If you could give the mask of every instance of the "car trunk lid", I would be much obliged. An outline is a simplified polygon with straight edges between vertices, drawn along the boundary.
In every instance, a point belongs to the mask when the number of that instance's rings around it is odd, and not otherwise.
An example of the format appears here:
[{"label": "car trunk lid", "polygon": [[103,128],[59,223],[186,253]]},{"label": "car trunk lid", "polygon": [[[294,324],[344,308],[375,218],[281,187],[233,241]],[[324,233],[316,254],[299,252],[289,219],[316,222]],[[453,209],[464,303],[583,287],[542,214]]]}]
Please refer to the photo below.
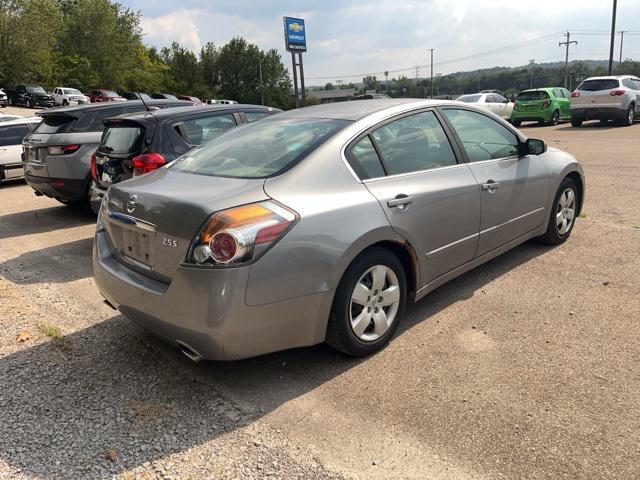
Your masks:
[{"label": "car trunk lid", "polygon": [[614,106],[622,103],[622,97],[610,94],[612,91],[620,90],[620,82],[616,79],[596,79],[592,80],[587,80],[580,84],[576,90],[578,96],[572,95],[571,101],[573,105],[586,106],[597,106],[601,105],[608,106]]},{"label": "car trunk lid", "polygon": [[106,233],[112,251],[119,260],[140,273],[169,284],[179,265],[184,261],[192,240],[210,215],[217,211],[241,205],[264,200],[268,198],[264,191],[264,179],[247,179],[216,177],[178,172],[163,168],[154,172],[111,186],[106,198],[106,211],[103,216]]}]

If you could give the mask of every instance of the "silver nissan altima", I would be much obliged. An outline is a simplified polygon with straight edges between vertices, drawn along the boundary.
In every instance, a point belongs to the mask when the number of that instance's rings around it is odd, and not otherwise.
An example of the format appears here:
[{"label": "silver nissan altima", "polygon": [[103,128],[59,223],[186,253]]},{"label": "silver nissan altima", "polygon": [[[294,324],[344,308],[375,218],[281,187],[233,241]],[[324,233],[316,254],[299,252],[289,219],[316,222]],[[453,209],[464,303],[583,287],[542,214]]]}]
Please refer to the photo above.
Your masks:
[{"label": "silver nissan altima", "polygon": [[571,155],[529,138],[490,112],[457,102],[398,99],[337,103],[293,110],[234,129],[154,172],[111,187],[102,204],[95,237],[93,260],[96,283],[108,303],[137,324],[178,346],[191,359],[233,360],[323,342],[356,357],[370,354],[385,346],[397,330],[409,302],[417,301],[442,284],[534,237],[553,245],[568,239],[584,200],[585,184],[582,167]]}]

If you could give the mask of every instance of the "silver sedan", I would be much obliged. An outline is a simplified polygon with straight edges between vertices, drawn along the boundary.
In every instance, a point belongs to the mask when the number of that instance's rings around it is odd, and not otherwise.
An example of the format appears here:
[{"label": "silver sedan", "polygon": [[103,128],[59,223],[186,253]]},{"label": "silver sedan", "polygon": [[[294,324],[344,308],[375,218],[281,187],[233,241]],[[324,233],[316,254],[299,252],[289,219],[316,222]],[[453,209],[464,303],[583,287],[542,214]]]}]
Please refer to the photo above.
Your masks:
[{"label": "silver sedan", "polygon": [[141,326],[175,344],[191,359],[231,360],[325,342],[355,357],[370,354],[388,344],[401,322],[407,303],[419,300],[440,285],[534,237],[550,244],[559,244],[568,239],[584,200],[585,182],[581,165],[570,155],[526,136],[493,114],[462,103],[403,99],[337,103],[293,110],[233,130],[152,173],[112,186],[103,201],[95,237],[93,260],[96,283],[109,304]]}]

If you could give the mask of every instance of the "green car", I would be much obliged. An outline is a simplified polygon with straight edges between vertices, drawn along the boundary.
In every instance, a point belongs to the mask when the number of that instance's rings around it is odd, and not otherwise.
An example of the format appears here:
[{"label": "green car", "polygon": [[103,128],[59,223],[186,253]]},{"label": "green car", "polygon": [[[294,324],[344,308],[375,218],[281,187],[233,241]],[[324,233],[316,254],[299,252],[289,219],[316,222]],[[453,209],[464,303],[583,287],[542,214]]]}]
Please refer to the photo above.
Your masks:
[{"label": "green car", "polygon": [[520,93],[516,99],[511,118],[512,124],[517,127],[524,121],[536,121],[542,124],[555,125],[564,120],[566,121],[570,120],[570,100],[571,94],[567,89],[559,87],[553,87],[551,88],[542,88],[527,90]]}]

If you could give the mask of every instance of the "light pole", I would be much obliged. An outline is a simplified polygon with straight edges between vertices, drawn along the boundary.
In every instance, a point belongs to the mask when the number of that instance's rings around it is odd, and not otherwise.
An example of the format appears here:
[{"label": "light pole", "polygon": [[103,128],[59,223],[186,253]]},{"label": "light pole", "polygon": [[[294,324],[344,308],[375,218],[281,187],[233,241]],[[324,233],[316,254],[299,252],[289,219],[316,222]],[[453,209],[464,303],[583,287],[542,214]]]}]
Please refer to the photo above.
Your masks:
[{"label": "light pole", "polygon": [[615,41],[615,32],[616,18],[617,4],[617,0],[613,0],[613,5],[612,20],[611,31],[610,50],[609,63],[608,74],[612,76],[613,65],[613,61]]},{"label": "light pole", "polygon": [[259,78],[260,82],[261,98],[261,105],[264,105],[264,88],[263,84],[262,63],[262,57],[260,54],[259,61]]},{"label": "light pole", "polygon": [[430,98],[434,99],[433,98],[433,53],[435,49],[431,48],[430,50],[429,48],[430,54],[430,92],[431,90]]},{"label": "light pole", "polygon": [[535,59],[531,59],[529,62],[530,84],[530,89],[534,88],[533,87],[533,66],[535,63]]},{"label": "light pole", "polygon": [[623,59],[623,46],[625,30],[620,32],[621,36],[620,51],[619,62],[618,73],[620,76],[621,72]]}]

